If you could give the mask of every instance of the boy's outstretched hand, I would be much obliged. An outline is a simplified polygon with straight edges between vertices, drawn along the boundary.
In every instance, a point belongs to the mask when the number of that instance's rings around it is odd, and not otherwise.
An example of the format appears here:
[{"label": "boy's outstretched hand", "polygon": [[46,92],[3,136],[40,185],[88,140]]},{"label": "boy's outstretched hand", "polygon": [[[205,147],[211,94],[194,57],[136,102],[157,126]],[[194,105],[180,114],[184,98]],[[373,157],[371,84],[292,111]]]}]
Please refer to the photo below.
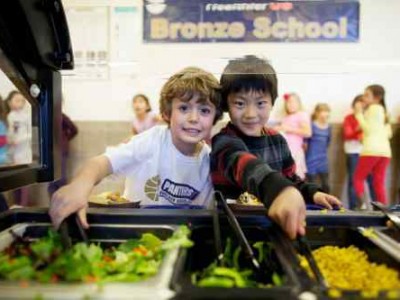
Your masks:
[{"label": "boy's outstretched hand", "polygon": [[63,220],[74,212],[78,212],[78,215],[84,228],[88,228],[89,226],[86,219],[86,209],[89,196],[95,184],[108,175],[111,174],[111,165],[107,157],[103,155],[100,155],[89,160],[81,169],[77,176],[75,176],[71,183],[58,190],[53,196],[51,200],[49,212],[53,225],[57,230]]},{"label": "boy's outstretched hand", "polygon": [[285,231],[288,236],[292,239],[296,238],[297,234],[303,235],[305,234],[305,230],[306,208],[304,199],[301,194],[296,188],[292,187],[287,187],[275,198],[273,202],[268,211],[268,216],[274,221],[279,224],[281,228]]},{"label": "boy's outstretched hand", "polygon": [[78,212],[79,217],[84,228],[88,228],[89,226],[86,219],[86,214],[87,200],[91,191],[91,186],[89,189],[87,185],[78,182],[73,182],[61,188],[53,194],[50,205],[49,213],[54,227],[58,229],[60,225],[63,220],[74,212]]},{"label": "boy's outstretched hand", "polygon": [[314,194],[313,199],[314,203],[325,207],[328,209],[333,209],[333,207],[340,207],[343,205],[342,204],[339,199],[338,199],[334,196],[326,193],[320,192],[318,192]]}]

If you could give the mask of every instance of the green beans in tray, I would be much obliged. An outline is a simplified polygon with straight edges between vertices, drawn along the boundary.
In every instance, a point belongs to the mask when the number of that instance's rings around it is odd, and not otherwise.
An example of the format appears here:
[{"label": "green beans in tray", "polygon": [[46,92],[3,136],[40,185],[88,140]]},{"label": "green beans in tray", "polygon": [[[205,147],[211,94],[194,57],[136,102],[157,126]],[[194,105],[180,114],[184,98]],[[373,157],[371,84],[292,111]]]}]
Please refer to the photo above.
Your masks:
[{"label": "green beans in tray", "polygon": [[[219,263],[215,261],[202,271],[193,273],[192,276],[192,283],[200,287],[216,287],[231,288],[235,287],[240,288],[263,287],[282,286],[282,279],[277,272],[271,271],[270,278],[265,278],[263,283],[257,281],[251,269],[243,265],[240,246],[233,249],[231,240],[228,237],[222,262]],[[252,246],[256,249],[258,256],[258,261],[263,262],[272,270],[276,269],[272,260],[270,260],[271,256],[271,246],[265,242],[257,242]]]}]

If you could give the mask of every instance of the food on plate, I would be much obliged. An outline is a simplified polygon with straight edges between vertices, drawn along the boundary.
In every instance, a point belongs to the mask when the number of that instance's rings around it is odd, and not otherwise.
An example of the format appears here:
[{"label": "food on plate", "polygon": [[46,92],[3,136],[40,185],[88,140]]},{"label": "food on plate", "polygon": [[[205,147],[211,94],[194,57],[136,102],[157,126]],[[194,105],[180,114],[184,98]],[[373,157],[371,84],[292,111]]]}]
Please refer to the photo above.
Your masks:
[{"label": "food on plate", "polygon": [[108,191],[95,195],[91,196],[89,200],[90,202],[99,204],[108,205],[113,205],[118,204],[129,203],[129,200],[121,196],[120,192],[114,192]]},{"label": "food on plate", "polygon": [[239,196],[238,201],[239,204],[248,205],[263,205],[261,201],[254,195],[251,194],[247,192],[244,192]]}]

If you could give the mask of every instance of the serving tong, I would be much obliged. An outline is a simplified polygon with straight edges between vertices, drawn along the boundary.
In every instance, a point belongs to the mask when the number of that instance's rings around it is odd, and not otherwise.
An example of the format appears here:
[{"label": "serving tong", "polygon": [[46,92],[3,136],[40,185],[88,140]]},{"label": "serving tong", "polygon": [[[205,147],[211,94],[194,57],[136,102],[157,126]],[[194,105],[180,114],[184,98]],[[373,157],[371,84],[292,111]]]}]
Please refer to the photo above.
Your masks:
[{"label": "serving tong", "polygon": [[299,236],[297,237],[297,241],[299,248],[300,253],[304,256],[307,261],[314,276],[318,283],[325,289],[327,289],[328,285],[319,268],[317,264],[314,256],[311,249],[310,244],[307,237],[305,235],[303,236]]},{"label": "serving tong", "polygon": [[89,244],[89,240],[85,230],[77,213],[73,213],[68,217],[63,220],[59,227],[58,231],[60,235],[61,243],[64,249],[70,249],[72,246],[72,241],[68,226],[70,222],[74,222],[75,223],[77,228],[78,228],[79,236],[82,242],[86,243],[84,244]]},{"label": "serving tong", "polygon": [[213,225],[214,241],[217,258],[217,261],[219,265],[224,266],[224,253],[222,249],[221,232],[219,219],[217,202],[216,201],[212,201],[213,205],[212,215],[213,221]]},{"label": "serving tong", "polygon": [[[221,205],[223,210],[227,217],[229,223],[235,235],[239,242],[240,246],[246,257],[250,262],[255,272],[257,280],[262,281],[266,281],[270,275],[267,274],[265,266],[261,266],[261,264],[256,258],[252,248],[241,227],[236,217],[228,205],[225,198],[220,191],[215,191],[214,195],[217,202]],[[220,232],[220,227],[218,217],[216,209],[213,216],[214,228],[214,235],[216,242],[216,249],[219,263],[223,260],[223,256],[221,243]]]},{"label": "serving tong", "polygon": [[[220,205],[221,204],[222,208],[227,216],[228,221],[240,243],[240,245],[246,256],[251,262],[253,268],[256,272],[257,278],[264,280],[269,277],[266,273],[267,268],[258,261],[255,256],[251,246],[239,224],[236,217],[228,205],[224,197],[220,191],[215,191],[215,198]],[[328,285],[317,264],[308,240],[306,236],[298,236],[297,241],[300,252],[306,259],[314,276],[319,284],[325,289],[327,289]],[[214,233],[216,244],[216,249],[219,263],[223,260],[223,257],[220,234],[220,227],[216,207],[213,215]],[[277,225],[277,230],[283,239],[288,239],[286,235],[282,232]]]}]

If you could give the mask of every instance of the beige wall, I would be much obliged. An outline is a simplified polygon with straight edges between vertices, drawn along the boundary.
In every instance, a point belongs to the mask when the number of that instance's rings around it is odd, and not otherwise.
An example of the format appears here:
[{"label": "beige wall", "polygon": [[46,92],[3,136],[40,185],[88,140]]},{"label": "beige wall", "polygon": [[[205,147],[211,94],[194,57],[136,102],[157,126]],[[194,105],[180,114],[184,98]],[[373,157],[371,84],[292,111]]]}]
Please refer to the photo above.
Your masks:
[{"label": "beige wall", "polygon": [[[89,158],[102,153],[107,146],[112,146],[125,139],[129,136],[129,122],[83,122],[76,122],[79,129],[79,133],[74,140],[71,141],[71,146],[70,158],[68,163],[70,176],[75,173],[83,162]],[[329,150],[330,164],[330,182],[333,194],[341,198],[346,202],[346,192],[345,188],[346,178],[345,156],[343,151],[342,128],[341,124],[333,124],[332,139],[331,145]],[[394,135],[392,140],[393,158],[388,172],[387,181],[388,196],[392,203],[399,202],[400,170],[400,124],[394,124],[393,129]],[[30,187],[31,193],[31,201],[37,205],[44,206],[48,204],[49,199],[47,195],[47,184],[38,184]],[[110,190],[116,191],[117,190],[122,191],[123,187],[123,178],[115,176],[110,176],[104,180],[95,188],[94,193],[97,193]]]}]

